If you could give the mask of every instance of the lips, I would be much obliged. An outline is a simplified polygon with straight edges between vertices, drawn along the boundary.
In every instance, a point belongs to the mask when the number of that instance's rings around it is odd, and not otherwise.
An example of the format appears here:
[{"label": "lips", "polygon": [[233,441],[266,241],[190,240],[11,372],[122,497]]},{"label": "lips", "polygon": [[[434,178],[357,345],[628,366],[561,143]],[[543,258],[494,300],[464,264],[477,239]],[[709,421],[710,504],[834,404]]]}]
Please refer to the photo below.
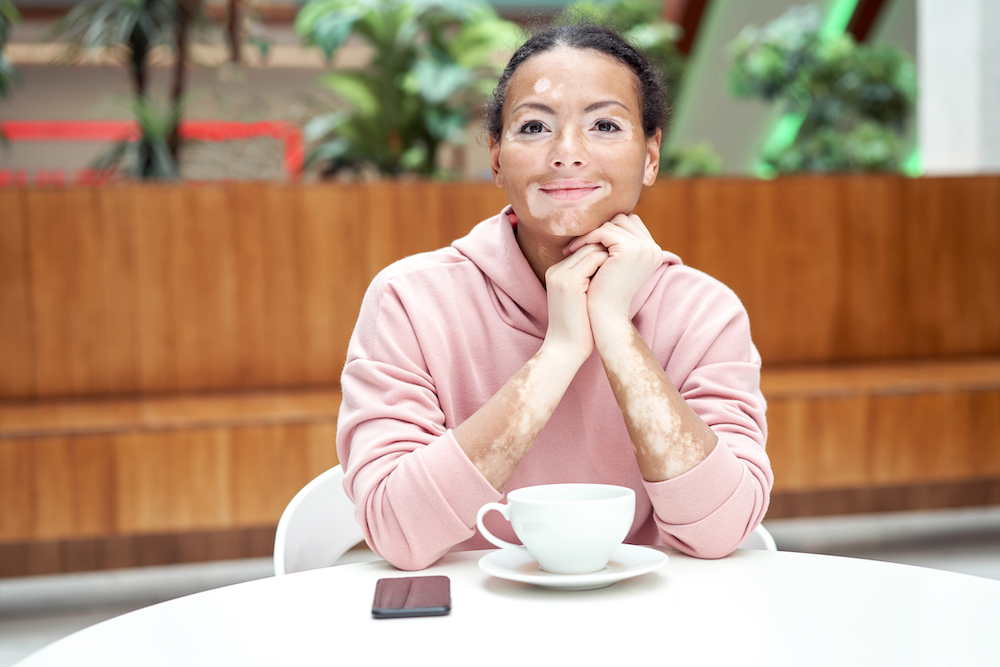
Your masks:
[{"label": "lips", "polygon": [[544,185],[540,186],[540,191],[549,197],[556,200],[575,200],[583,198],[595,192],[600,189],[600,185],[589,181],[577,179],[568,179],[551,182]]}]

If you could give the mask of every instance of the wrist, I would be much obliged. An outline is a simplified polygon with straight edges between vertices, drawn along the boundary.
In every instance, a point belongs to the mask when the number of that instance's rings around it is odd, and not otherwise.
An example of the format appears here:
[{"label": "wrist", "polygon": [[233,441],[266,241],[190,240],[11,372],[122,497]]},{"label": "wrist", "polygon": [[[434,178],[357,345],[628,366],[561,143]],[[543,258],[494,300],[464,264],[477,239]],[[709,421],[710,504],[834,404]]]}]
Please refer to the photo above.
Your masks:
[{"label": "wrist", "polygon": [[546,336],[541,347],[535,356],[538,362],[543,365],[551,364],[558,372],[567,371],[573,376],[590,355],[593,350],[592,344],[586,349],[572,345],[558,338],[551,336]]},{"label": "wrist", "polygon": [[628,313],[614,310],[596,310],[591,313],[591,324],[595,345],[600,352],[609,345],[619,344],[625,340],[629,340],[635,331],[634,326],[629,318]]}]

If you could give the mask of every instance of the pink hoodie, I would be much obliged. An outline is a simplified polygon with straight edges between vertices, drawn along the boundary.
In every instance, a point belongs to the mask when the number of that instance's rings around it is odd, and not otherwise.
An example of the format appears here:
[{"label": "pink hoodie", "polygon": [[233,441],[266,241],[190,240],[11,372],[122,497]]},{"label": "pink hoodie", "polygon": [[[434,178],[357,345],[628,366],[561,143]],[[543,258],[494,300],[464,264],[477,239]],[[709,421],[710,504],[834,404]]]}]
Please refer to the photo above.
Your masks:
[{"label": "pink hoodie", "polygon": [[[475,412],[540,348],[547,326],[547,294],[520,251],[506,209],[445,249],[408,257],[384,269],[369,285],[351,341],[342,378],[343,399],[338,424],[338,454],[346,474],[344,487],[356,505],[356,515],[370,547],[398,568],[412,570],[428,567],[448,551],[491,548],[474,526],[481,505],[502,499],[455,442],[452,430]],[[627,544],[666,544],[693,556],[712,558],[728,555],[760,522],[766,511],[773,479],[766,453],[765,401],[759,389],[760,357],[750,337],[748,316],[735,294],[712,277],[683,265],[677,256],[664,252],[664,262],[636,296],[631,307],[634,324],[682,395],[721,440],[711,455],[693,470],[668,481],[653,483],[642,480],[622,417],[596,350],[583,366],[504,491],[544,483],[593,482],[628,486],[636,491],[636,516]],[[486,523],[499,538],[517,542],[509,526],[496,512],[488,514]]]}]

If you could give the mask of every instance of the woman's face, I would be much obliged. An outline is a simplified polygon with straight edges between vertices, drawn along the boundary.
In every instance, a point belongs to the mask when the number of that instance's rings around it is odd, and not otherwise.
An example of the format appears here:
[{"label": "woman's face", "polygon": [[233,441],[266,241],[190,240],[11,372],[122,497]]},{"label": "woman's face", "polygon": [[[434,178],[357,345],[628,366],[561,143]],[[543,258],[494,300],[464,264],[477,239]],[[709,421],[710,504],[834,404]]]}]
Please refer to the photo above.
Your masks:
[{"label": "woman's face", "polygon": [[490,151],[496,185],[504,188],[518,218],[519,235],[523,228],[547,237],[572,238],[589,232],[620,213],[630,214],[638,201],[643,184],[652,185],[657,175],[660,133],[648,139],[644,137],[637,79],[630,68],[597,51],[559,47],[528,58],[516,71],[510,80],[503,111],[503,132],[499,141],[491,142]]}]

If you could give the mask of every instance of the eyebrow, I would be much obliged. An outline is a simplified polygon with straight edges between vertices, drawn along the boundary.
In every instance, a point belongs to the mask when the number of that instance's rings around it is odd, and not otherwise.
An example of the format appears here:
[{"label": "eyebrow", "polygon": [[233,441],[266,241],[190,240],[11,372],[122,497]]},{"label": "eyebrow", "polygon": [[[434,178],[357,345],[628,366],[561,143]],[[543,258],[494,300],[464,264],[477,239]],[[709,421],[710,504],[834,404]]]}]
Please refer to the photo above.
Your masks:
[{"label": "eyebrow", "polygon": [[627,111],[631,111],[626,105],[616,100],[607,100],[591,104],[583,110],[588,113],[596,110],[610,106],[619,106]]},{"label": "eyebrow", "polygon": [[[584,110],[586,114],[610,106],[620,106],[628,112],[631,111],[626,105],[616,100],[605,100],[588,105]],[[532,109],[553,115],[555,115],[555,110],[548,106],[543,104],[531,102],[526,102],[516,106],[515,108],[511,110],[511,115],[513,115],[523,108],[527,108]]]}]

